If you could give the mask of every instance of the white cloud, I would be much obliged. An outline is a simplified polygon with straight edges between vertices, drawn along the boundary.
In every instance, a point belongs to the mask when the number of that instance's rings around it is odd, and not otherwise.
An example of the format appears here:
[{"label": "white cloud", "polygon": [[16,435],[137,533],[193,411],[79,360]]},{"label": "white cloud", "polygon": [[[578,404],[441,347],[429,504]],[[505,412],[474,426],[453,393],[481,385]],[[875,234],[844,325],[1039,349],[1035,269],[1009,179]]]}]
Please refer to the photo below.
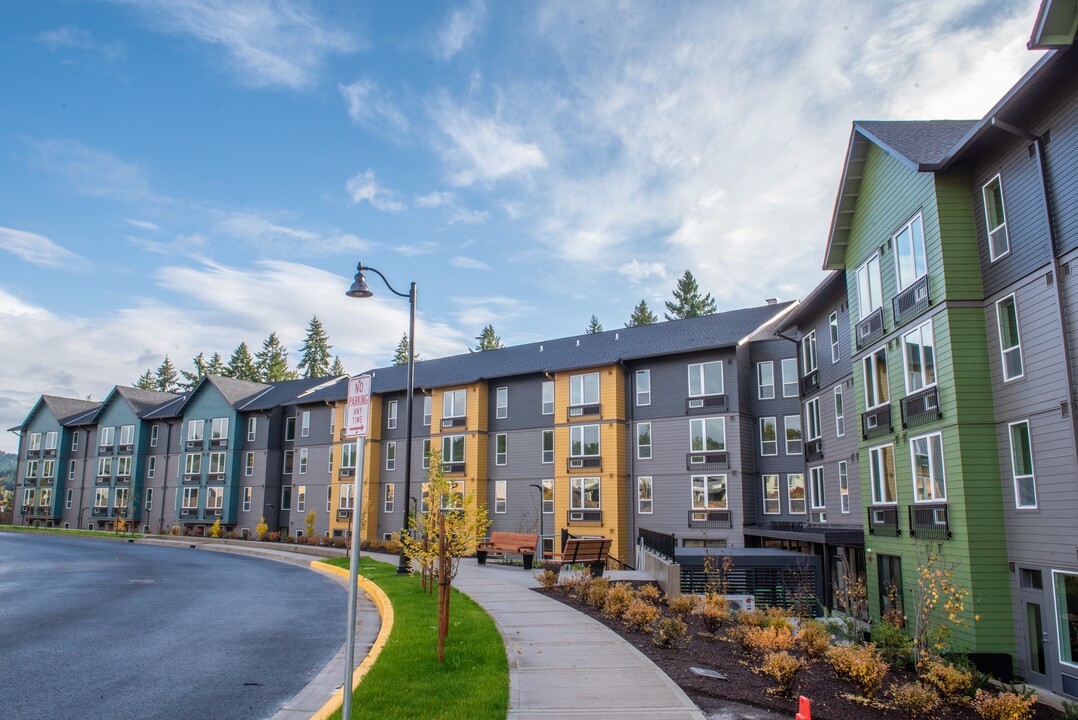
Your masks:
[{"label": "white cloud", "polygon": [[462,208],[457,208],[451,214],[449,218],[450,225],[461,223],[473,225],[482,224],[488,221],[490,217],[490,213],[486,211],[482,211]]},{"label": "white cloud", "polygon": [[364,201],[369,202],[376,209],[389,212],[399,212],[405,209],[406,205],[394,199],[394,194],[377,183],[373,170],[368,169],[364,172],[359,173],[348,180],[346,184],[346,190],[353,204],[358,204]]},{"label": "white cloud", "polygon": [[424,208],[434,208],[452,204],[455,202],[455,196],[450,192],[446,192],[432,191],[431,193],[416,198],[416,206]]},{"label": "white cloud", "polygon": [[0,250],[5,250],[26,262],[44,267],[78,270],[85,268],[86,259],[67,249],[58,245],[48,238],[39,234],[0,226]]},{"label": "white cloud", "polygon": [[515,343],[507,334],[503,334],[499,328],[511,327],[512,323],[521,318],[533,315],[537,312],[534,306],[517,298],[502,296],[460,296],[448,298],[458,309],[452,312],[456,327],[465,328],[464,333],[472,337],[478,334],[487,325],[492,323],[505,344]]},{"label": "white cloud", "polygon": [[56,52],[63,48],[70,48],[89,51],[100,55],[108,61],[122,60],[126,54],[126,45],[122,42],[98,42],[89,30],[68,24],[53,30],[40,33],[34,38],[39,42],[44,45],[52,52]]},{"label": "white cloud", "polygon": [[486,10],[484,3],[478,0],[474,0],[468,6],[454,8],[438,36],[438,51],[441,58],[447,60],[461,51],[470,38],[478,32],[485,18]]},{"label": "white cloud", "polygon": [[152,189],[146,169],[140,164],[123,160],[108,151],[71,139],[52,139],[40,141],[31,141],[31,145],[37,152],[36,162],[43,169],[59,176],[78,193],[88,196],[106,198],[128,203],[169,204],[172,200],[157,193]]},{"label": "white cloud", "polygon": [[468,186],[477,183],[497,180],[546,167],[547,160],[539,146],[521,139],[521,129],[492,116],[481,117],[444,99],[437,111],[436,123],[448,136],[453,144],[444,148],[445,158],[454,169],[450,179],[455,185]]},{"label": "white cloud", "polygon": [[483,270],[489,270],[491,269],[489,265],[477,259],[464,256],[456,256],[450,259],[450,264],[455,267],[464,269]]},{"label": "white cloud", "polygon": [[377,129],[398,132],[406,131],[409,126],[408,120],[398,108],[388,98],[376,95],[377,84],[368,78],[362,78],[350,84],[337,86],[347,105],[349,117],[356,123]]},{"label": "white cloud", "polygon": [[144,230],[154,232],[158,232],[162,229],[157,224],[150,221],[135,219],[128,219],[126,222],[132,226]]},{"label": "white cloud", "polygon": [[639,284],[650,278],[654,278],[658,280],[664,280],[667,275],[667,271],[665,263],[659,262],[641,262],[634,258],[634,259],[618,268],[618,273],[622,275],[635,285]]}]

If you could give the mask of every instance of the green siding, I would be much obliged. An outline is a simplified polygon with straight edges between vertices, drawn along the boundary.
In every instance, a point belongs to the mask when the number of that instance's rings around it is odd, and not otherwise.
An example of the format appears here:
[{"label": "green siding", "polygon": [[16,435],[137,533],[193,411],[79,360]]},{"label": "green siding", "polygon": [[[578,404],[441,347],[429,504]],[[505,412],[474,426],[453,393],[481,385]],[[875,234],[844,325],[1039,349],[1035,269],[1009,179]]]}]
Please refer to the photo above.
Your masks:
[{"label": "green siding", "polygon": [[[946,291],[940,296],[956,300],[968,299],[979,301],[984,297],[973,207],[968,176],[963,172],[952,172],[945,175],[937,175],[935,179],[936,203],[938,210],[939,234],[942,238],[942,263]],[[932,289],[935,296],[935,285]]]}]

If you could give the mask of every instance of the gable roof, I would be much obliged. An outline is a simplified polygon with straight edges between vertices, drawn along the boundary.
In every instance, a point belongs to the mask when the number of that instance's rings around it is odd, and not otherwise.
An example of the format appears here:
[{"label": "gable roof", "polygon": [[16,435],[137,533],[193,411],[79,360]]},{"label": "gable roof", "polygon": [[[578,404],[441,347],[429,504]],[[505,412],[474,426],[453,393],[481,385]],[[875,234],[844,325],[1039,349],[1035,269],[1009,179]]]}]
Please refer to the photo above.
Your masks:
[{"label": "gable roof", "polygon": [[153,390],[148,390],[127,386],[115,386],[98,408],[98,414],[102,413],[118,396],[126,402],[139,419],[144,419],[149,413],[170,402],[181,396],[175,393],[162,392]]},{"label": "gable roof", "polygon": [[[280,405],[293,404],[296,399],[314,391],[329,383],[346,380],[347,376],[331,377],[302,378],[294,380],[274,382],[266,392],[261,393],[238,406],[237,409],[243,411],[251,411],[266,410]],[[347,382],[344,383],[345,394],[341,396],[341,400],[347,395]]]},{"label": "gable roof", "polygon": [[20,425],[10,428],[9,431],[13,432],[21,430],[27,426],[40,409],[44,406],[49,410],[60,425],[77,424],[71,422],[89,414],[95,414],[97,410],[103,403],[58,396],[41,395]]},{"label": "gable roof", "polygon": [[790,329],[796,329],[813,322],[823,314],[828,311],[846,298],[846,273],[842,270],[832,272],[803,299],[797,308],[790,312],[778,326],[777,333],[781,333]]},{"label": "gable roof", "polygon": [[175,410],[176,414],[181,414],[190,402],[207,386],[211,386],[215,388],[232,408],[238,410],[243,403],[251,401],[259,395],[271,389],[273,385],[254,382],[212,374],[205,374],[198,383],[186,396],[183,403]]},{"label": "gable roof", "polygon": [[284,405],[294,405],[320,403],[332,403],[347,399],[349,379],[347,375],[330,377],[316,378],[321,383],[300,393],[291,399],[280,404]]}]

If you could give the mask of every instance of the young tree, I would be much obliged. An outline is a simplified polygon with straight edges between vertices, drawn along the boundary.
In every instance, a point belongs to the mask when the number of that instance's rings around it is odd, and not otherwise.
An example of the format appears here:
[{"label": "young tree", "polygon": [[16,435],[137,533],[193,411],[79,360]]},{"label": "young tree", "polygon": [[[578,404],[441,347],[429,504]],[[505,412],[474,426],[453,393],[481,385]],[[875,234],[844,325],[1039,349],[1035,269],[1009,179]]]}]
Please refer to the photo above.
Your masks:
[{"label": "young tree", "polygon": [[335,355],[333,364],[330,369],[330,375],[337,376],[346,375],[348,374],[345,369],[339,357]]},{"label": "young tree", "polygon": [[245,342],[241,342],[231,356],[224,374],[234,378],[256,382],[260,380],[260,376],[259,371],[253,359]]},{"label": "young tree", "polygon": [[[402,337],[397,347],[392,361],[394,366],[404,365],[408,363],[409,343],[409,339],[406,331],[405,333],[402,333]],[[419,359],[418,355],[415,355],[413,360],[418,361]]]},{"label": "young tree", "polygon": [[595,334],[603,332],[603,327],[599,321],[596,315],[592,314],[590,321],[586,328],[586,334]]},{"label": "young tree", "polygon": [[157,382],[151,370],[147,369],[145,373],[138,378],[134,385],[137,388],[148,390],[157,390]]},{"label": "young tree", "polygon": [[699,287],[694,277],[690,271],[686,270],[683,276],[678,280],[677,285],[673,292],[674,302],[665,301],[665,306],[669,312],[664,314],[667,320],[691,318],[714,314],[717,310],[716,304],[710,293],[701,296]]},{"label": "young tree", "polygon": [[499,336],[496,335],[492,324],[488,324],[483,329],[480,335],[474,338],[479,341],[477,345],[471,352],[499,349],[504,347]]},{"label": "young tree", "polygon": [[211,357],[210,361],[205,367],[205,374],[221,375],[225,375],[227,368],[218,352],[215,352]]},{"label": "young tree", "polygon": [[634,309],[628,323],[626,323],[626,327],[633,327],[653,324],[657,322],[658,318],[650,309],[646,301],[642,299],[638,305]]},{"label": "young tree", "polygon": [[296,379],[298,375],[288,369],[288,351],[281,343],[275,331],[263,342],[262,350],[257,353],[255,359],[255,365],[259,374],[259,380],[263,382],[273,382]]},{"label": "young tree", "polygon": [[204,353],[200,353],[192,359],[193,371],[180,370],[184,381],[181,385],[185,391],[190,391],[194,389],[202,378],[206,373],[206,364],[204,358]]},{"label": "young tree", "polygon": [[175,367],[171,362],[167,353],[162,363],[156,371],[156,389],[162,392],[176,392],[179,388],[177,384],[178,374]]},{"label": "young tree", "polygon": [[330,364],[330,352],[331,346],[328,340],[328,336],[322,324],[314,315],[309,324],[307,334],[301,350],[301,359],[296,369],[302,372],[302,376],[307,378],[322,377],[329,374]]}]

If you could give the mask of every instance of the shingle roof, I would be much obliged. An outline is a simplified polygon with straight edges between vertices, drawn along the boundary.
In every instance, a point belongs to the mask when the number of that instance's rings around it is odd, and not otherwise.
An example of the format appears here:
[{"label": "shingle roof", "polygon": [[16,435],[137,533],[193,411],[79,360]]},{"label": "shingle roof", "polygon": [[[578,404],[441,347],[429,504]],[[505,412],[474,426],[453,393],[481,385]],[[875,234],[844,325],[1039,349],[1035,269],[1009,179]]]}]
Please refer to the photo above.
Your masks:
[{"label": "shingle roof", "polygon": [[163,419],[179,417],[182,415],[182,409],[191,393],[183,393],[153,409],[145,414],[141,419],[148,420]]},{"label": "shingle roof", "polygon": [[[242,411],[250,411],[265,410],[281,405],[288,404],[299,396],[316,389],[329,382],[338,379],[330,377],[319,377],[317,378],[304,378],[287,381],[281,381],[273,383],[266,392],[261,393],[235,408]],[[348,387],[345,383],[345,393]]]},{"label": "shingle roof", "polygon": [[116,386],[115,392],[126,400],[139,418],[144,418],[150,413],[180,397],[178,393],[169,393],[124,386]]},{"label": "shingle roof", "polygon": [[56,396],[43,395],[42,400],[61,424],[65,424],[70,421],[100,408],[102,402],[96,402]]},{"label": "shingle roof", "polygon": [[348,388],[348,376],[336,376],[332,377],[317,378],[320,384],[297,395],[290,400],[280,403],[284,405],[294,405],[318,403],[333,403],[347,398]]},{"label": "shingle roof", "polygon": [[979,122],[976,120],[930,120],[926,121],[856,121],[855,127],[885,150],[915,166],[938,163]]},{"label": "shingle roof", "polygon": [[801,327],[803,323],[812,322],[846,296],[846,272],[841,270],[832,272],[803,299],[797,308],[790,312],[782,321],[776,329],[780,333],[792,328]]}]

